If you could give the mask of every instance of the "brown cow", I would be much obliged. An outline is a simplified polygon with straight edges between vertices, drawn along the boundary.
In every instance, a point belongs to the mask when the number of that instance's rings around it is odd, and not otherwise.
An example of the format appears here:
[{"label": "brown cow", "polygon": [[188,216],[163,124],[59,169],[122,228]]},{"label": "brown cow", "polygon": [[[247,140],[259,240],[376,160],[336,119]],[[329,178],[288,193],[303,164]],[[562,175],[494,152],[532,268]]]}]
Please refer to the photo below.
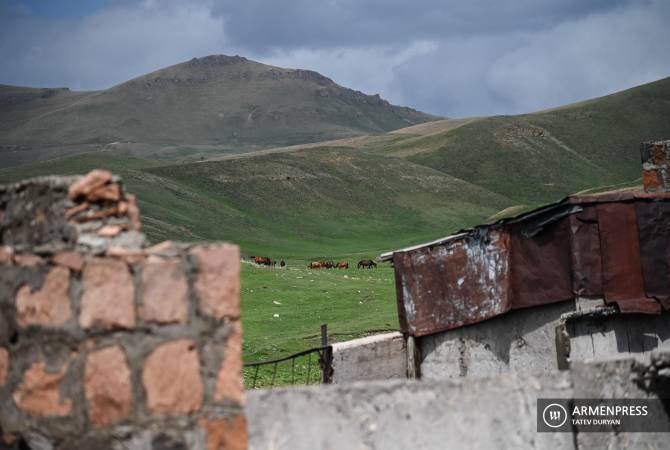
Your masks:
[{"label": "brown cow", "polygon": [[336,266],[339,269],[348,269],[349,267],[349,266],[348,262],[341,261],[343,262],[338,262]]},{"label": "brown cow", "polygon": [[272,260],[268,257],[259,256],[255,256],[254,258],[254,262],[259,265],[263,265],[268,266],[272,265]]},{"label": "brown cow", "polygon": [[306,267],[309,269],[318,269],[322,268],[322,266],[321,262],[315,261],[317,262],[310,262],[310,264]]}]

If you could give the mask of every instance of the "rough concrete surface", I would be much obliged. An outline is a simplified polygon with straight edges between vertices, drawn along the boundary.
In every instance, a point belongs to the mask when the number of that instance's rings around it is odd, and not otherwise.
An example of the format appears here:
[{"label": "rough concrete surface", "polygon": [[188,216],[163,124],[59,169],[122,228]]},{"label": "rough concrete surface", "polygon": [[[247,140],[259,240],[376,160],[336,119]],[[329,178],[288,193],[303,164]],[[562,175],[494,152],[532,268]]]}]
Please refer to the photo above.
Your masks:
[{"label": "rough concrete surface", "polygon": [[490,379],[447,381],[387,381],[365,382],[319,388],[308,388],[250,392],[246,409],[249,427],[251,450],[301,450],[480,449],[573,449],[572,436],[568,434],[536,434],[536,400],[537,396],[560,397],[569,394],[571,386],[567,373],[558,373],[549,377],[539,378],[505,374]]},{"label": "rough concrete surface", "polygon": [[337,384],[357,381],[390,379],[397,378],[407,378],[407,357],[405,340],[401,333],[395,332],[375,335],[339,343],[333,344],[333,383]]},{"label": "rough concrete surface", "polygon": [[571,361],[600,360],[615,358],[642,357],[647,355],[656,348],[664,348],[670,346],[670,316],[667,312],[661,315],[621,315],[603,318],[585,318],[567,323],[567,330],[570,337],[570,351],[569,356]]},{"label": "rough concrete surface", "polygon": [[[652,361],[641,362],[634,359],[600,363],[578,363],[572,370],[536,375],[511,372],[478,379],[406,381],[397,380],[366,382],[324,387],[311,387],[249,392],[246,410],[252,450],[280,449],[303,450],[483,449],[570,449],[577,450],[633,448],[658,449],[667,448],[667,433],[581,433],[577,430],[571,433],[536,433],[536,402],[538,398],[615,398],[623,396],[641,398],[667,396],[670,383],[670,354],[654,354]],[[659,421],[670,423],[667,417],[658,417]]]},{"label": "rough concrete surface", "polygon": [[557,363],[555,339],[555,327],[559,323],[561,315],[575,310],[575,301],[559,303],[512,311],[508,313],[480,323],[419,338],[422,355],[421,372],[423,379],[439,379],[488,376],[509,371],[530,372],[549,372],[557,369]]},{"label": "rough concrete surface", "polygon": [[556,347],[556,327],[563,324],[569,344],[565,350],[567,359],[571,363],[578,361],[600,361],[633,357],[641,358],[648,355],[651,350],[670,346],[670,314],[652,315],[622,314],[589,314],[605,307],[602,300],[578,300],[512,311],[484,322],[419,338],[422,357],[421,374],[425,379],[437,379],[488,376],[509,371],[526,372],[548,372],[559,369],[558,360],[562,350]]}]

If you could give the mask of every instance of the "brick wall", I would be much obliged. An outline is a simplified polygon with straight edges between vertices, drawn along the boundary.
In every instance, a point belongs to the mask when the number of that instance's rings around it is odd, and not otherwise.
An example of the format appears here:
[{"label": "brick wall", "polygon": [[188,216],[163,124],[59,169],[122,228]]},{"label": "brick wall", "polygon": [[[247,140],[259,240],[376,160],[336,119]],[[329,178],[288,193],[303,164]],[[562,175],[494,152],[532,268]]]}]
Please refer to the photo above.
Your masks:
[{"label": "brick wall", "polygon": [[106,172],[95,172],[84,178],[55,178],[39,179],[0,188],[0,406],[0,448],[69,449],[246,449],[246,424],[243,412],[244,394],[241,373],[241,335],[239,300],[239,247],[224,243],[194,245],[165,242],[149,248],[139,230],[139,214],[133,197],[124,193],[121,182]]},{"label": "brick wall", "polygon": [[641,148],[641,154],[643,166],[643,183],[645,192],[670,192],[670,140],[665,141],[649,142],[642,143]]}]

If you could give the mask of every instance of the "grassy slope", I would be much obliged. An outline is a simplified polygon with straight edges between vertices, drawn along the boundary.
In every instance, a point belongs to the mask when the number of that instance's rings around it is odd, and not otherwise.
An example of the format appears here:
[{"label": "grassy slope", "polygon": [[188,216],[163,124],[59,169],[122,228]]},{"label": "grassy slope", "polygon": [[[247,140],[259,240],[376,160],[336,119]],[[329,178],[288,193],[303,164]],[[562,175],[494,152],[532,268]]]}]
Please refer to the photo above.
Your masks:
[{"label": "grassy slope", "polygon": [[499,210],[519,204],[534,205],[595,185],[619,185],[639,178],[638,142],[670,136],[670,78],[615,95],[559,109],[521,116],[481,118],[453,125],[445,122],[443,132],[437,126],[422,135],[398,134],[304,146],[251,157],[182,165],[169,165],[107,151],[71,157],[0,173],[0,182],[49,173],[81,173],[95,167],[107,167],[122,175],[129,187],[140,199],[145,230],[153,240],[170,238],[183,240],[224,239],[239,243],[245,253],[287,258],[291,270],[283,271],[243,266],[243,299],[246,359],[273,357],[316,344],[319,323],[328,322],[332,332],[354,337],[372,329],[387,329],[397,327],[391,271],[387,267],[355,280],[359,271],[337,272],[311,272],[302,267],[311,258],[355,259],[374,256],[379,250],[395,248],[444,235],[461,227],[485,220]]},{"label": "grassy slope", "polygon": [[245,253],[304,260],[347,255],[371,257],[390,246],[416,243],[477,222],[510,204],[510,200],[431,169],[401,159],[381,157],[375,154],[352,149],[326,148],[224,161],[173,166],[156,166],[156,162],[105,152],[74,156],[9,171],[0,171],[0,181],[8,182],[31,176],[53,173],[67,174],[82,173],[96,167],[107,167],[122,175],[130,190],[139,196],[146,231],[152,240],[172,239],[191,240],[226,239],[240,244]]},{"label": "grassy slope", "polygon": [[408,156],[410,160],[458,177],[523,203],[541,203],[593,186],[615,184],[637,179],[640,175],[639,143],[643,141],[670,138],[670,77],[662,80],[602,98],[548,111],[518,116],[501,116],[482,119],[445,133],[421,138],[417,146],[423,145],[425,151]]}]

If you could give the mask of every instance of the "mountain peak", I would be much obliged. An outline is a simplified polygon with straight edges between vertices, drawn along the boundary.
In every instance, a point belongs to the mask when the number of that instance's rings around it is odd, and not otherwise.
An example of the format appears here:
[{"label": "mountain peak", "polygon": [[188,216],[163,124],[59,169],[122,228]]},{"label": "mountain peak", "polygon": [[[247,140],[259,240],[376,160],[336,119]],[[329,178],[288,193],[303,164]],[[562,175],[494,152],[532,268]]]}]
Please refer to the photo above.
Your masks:
[{"label": "mountain peak", "polygon": [[223,66],[235,64],[248,61],[248,59],[244,57],[237,55],[231,56],[220,54],[216,55],[210,55],[198,58],[197,57],[193,58],[186,63],[190,67],[215,66]]}]

